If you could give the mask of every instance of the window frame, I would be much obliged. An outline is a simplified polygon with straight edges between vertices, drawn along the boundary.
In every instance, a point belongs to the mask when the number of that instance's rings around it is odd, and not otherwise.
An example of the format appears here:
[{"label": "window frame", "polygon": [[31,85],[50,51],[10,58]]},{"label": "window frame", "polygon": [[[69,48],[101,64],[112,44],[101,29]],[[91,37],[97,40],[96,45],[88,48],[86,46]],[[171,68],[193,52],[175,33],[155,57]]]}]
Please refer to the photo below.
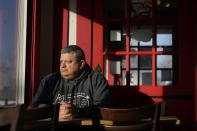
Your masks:
[{"label": "window frame", "polygon": [[25,101],[25,80],[26,62],[26,43],[27,25],[27,1],[25,0],[19,0],[18,9],[18,29],[17,48],[17,56],[16,79],[16,104],[23,104]]},{"label": "window frame", "polygon": [[[138,84],[137,86],[140,87],[154,87],[152,88],[159,87],[165,87],[161,85],[157,85],[157,76],[156,57],[158,55],[173,55],[174,57],[174,59],[172,64],[174,65],[172,69],[173,71],[173,84],[169,87],[176,86],[178,78],[177,77],[175,81],[175,77],[177,76],[177,70],[178,68],[175,69],[174,67],[177,67],[177,56],[176,58],[177,54],[176,49],[177,51],[177,45],[178,41],[176,41],[177,38],[178,31],[175,29],[173,29],[174,33],[173,32],[173,37],[177,37],[173,39],[173,44],[172,49],[175,49],[172,51],[157,51],[156,40],[157,30],[157,26],[161,24],[170,24],[173,26],[175,26],[177,22],[177,18],[175,17],[170,17],[160,18],[156,16],[156,1],[154,0],[152,0],[152,18],[131,18],[130,15],[130,4],[126,4],[127,6],[126,5],[127,16],[124,18],[104,18],[102,19],[103,23],[106,22],[125,22],[126,24],[126,50],[124,51],[117,51],[113,52],[113,51],[108,52],[103,50],[103,63],[105,63],[104,61],[104,57],[109,56],[126,56],[126,80],[126,86],[130,86],[130,60],[130,56],[135,55],[139,55],[137,56],[144,55],[151,55],[152,57],[152,85],[142,85]],[[148,22],[148,23],[152,23],[152,46],[152,51],[141,51],[131,52],[130,49],[130,34],[130,26],[131,21],[133,23],[143,23],[141,24]],[[109,70],[108,68],[108,72],[105,73],[105,75],[108,76],[109,76]],[[130,0],[126,0],[127,3],[130,3]],[[106,73],[108,73],[108,75],[106,75]],[[115,86],[117,85],[113,85],[111,86]],[[104,66],[103,69],[105,68]]]}]

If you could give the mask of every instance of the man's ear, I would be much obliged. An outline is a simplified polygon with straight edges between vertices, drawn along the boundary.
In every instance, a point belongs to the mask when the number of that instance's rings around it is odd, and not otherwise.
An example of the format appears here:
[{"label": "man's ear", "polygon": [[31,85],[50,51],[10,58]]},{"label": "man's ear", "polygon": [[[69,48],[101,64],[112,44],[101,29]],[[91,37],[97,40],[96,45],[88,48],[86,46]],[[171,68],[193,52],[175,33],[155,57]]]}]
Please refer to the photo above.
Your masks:
[{"label": "man's ear", "polygon": [[81,60],[80,70],[81,69],[85,66],[85,60]]}]

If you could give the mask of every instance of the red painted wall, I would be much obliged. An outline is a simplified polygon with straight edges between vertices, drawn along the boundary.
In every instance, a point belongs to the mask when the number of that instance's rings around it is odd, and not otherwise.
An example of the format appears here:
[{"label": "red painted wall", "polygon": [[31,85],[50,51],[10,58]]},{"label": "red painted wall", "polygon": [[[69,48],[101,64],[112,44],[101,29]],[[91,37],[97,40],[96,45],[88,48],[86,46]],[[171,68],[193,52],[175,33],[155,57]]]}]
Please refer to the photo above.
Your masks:
[{"label": "red painted wall", "polygon": [[77,0],[77,32],[77,39],[76,37],[77,45],[79,46],[83,49],[86,57],[86,61],[91,67],[92,65],[92,61],[91,63],[92,57],[92,39],[92,30],[91,26],[92,12],[92,7],[91,5],[92,1],[90,0]]},{"label": "red painted wall", "polygon": [[[99,10],[97,7],[99,7],[101,9],[103,8],[103,0],[98,1],[94,0],[93,5],[93,47],[92,51],[93,49],[92,55],[93,57],[92,62],[93,68],[94,70],[97,66],[99,63],[99,65],[102,69],[104,68],[103,66],[103,62],[100,61],[103,61],[103,54],[102,56],[103,48],[103,24],[101,20],[103,17],[103,10]],[[101,71],[103,72],[103,70]]]}]

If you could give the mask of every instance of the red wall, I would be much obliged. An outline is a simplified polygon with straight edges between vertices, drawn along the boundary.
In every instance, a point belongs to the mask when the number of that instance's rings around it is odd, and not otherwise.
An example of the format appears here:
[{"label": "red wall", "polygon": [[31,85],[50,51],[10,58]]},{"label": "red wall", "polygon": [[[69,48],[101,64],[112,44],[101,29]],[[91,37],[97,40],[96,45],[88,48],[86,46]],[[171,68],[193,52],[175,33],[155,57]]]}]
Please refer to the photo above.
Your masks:
[{"label": "red wall", "polygon": [[91,45],[92,39],[92,31],[91,24],[92,10],[91,1],[93,0],[77,0],[77,32],[77,39],[76,37],[77,45],[79,46],[84,50],[86,58],[86,62],[91,66],[92,66],[91,60],[92,50],[92,43]]},{"label": "red wall", "polygon": [[[99,66],[103,69],[104,69],[103,67],[103,63],[100,61],[103,61],[103,54],[102,56],[103,48],[103,28],[101,18],[103,18],[103,0],[97,1],[95,0],[93,3],[92,8],[93,6],[93,30],[92,34],[93,40],[93,46],[92,59],[93,57],[92,62],[92,66],[94,70],[97,66],[99,63]],[[98,8],[96,7],[100,7],[100,11]],[[97,59],[94,59],[95,58]],[[103,73],[103,70],[102,71]]]}]

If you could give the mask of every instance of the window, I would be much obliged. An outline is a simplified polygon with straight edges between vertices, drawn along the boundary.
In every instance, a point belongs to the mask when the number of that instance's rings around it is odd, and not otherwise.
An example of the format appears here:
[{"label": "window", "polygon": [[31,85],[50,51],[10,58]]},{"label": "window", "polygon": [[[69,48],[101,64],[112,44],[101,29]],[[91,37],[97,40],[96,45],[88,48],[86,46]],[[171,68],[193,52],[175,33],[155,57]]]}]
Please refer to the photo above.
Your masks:
[{"label": "window", "polygon": [[153,87],[158,86],[173,86],[175,83],[175,71],[176,57],[175,59],[177,44],[177,34],[176,21],[178,13],[178,5],[176,0],[164,0],[166,1],[158,0],[105,0],[104,5],[103,43],[104,65],[104,75],[108,80],[110,85],[131,86],[149,86]]},{"label": "window", "polygon": [[[25,58],[26,26],[26,4],[27,4],[26,0],[5,0],[1,1],[0,2],[0,105],[16,103],[19,103],[23,101],[24,97],[24,85],[25,63]],[[19,98],[22,97],[22,99]]]}]

